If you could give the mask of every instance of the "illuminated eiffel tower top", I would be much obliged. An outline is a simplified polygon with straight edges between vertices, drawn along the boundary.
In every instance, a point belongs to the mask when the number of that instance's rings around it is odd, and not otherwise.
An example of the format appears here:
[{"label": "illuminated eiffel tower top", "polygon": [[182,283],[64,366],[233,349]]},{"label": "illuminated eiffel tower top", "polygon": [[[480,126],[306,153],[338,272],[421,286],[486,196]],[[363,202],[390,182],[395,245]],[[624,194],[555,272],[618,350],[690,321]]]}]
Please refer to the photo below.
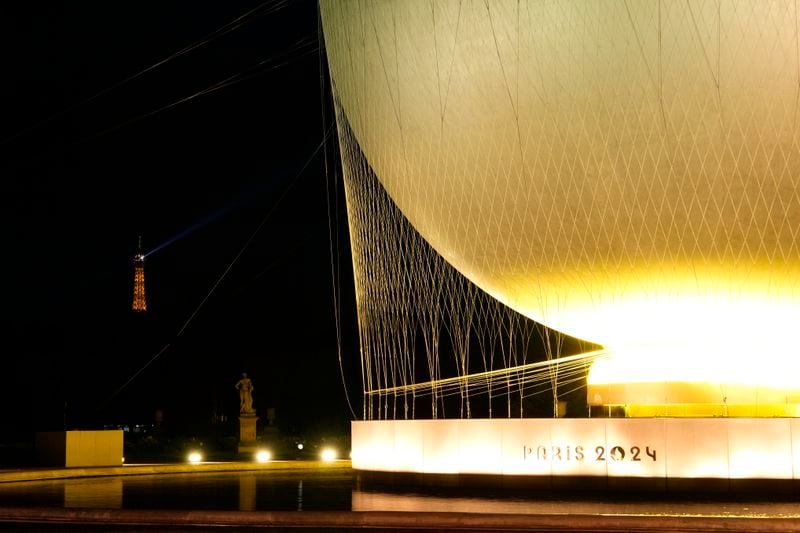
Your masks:
[{"label": "illuminated eiffel tower top", "polygon": [[134,257],[134,284],[132,310],[135,312],[144,312],[147,310],[145,294],[144,273],[144,255],[141,250],[141,236],[139,236],[139,242],[137,254]]}]

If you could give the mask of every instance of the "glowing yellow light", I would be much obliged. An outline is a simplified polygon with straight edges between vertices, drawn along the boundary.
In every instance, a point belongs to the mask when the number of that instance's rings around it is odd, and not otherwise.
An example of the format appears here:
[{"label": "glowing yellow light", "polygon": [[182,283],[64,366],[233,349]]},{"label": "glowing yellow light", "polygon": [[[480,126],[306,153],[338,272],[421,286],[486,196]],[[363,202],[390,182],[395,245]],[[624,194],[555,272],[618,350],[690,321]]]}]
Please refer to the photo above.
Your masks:
[{"label": "glowing yellow light", "polygon": [[727,342],[716,341],[711,343],[700,340],[655,344],[622,346],[608,350],[610,355],[593,363],[588,380],[590,384],[658,382],[692,382],[771,386],[792,388],[797,386],[796,376],[800,368],[800,363],[786,347],[763,342],[748,342],[748,339],[735,338]]},{"label": "glowing yellow light", "polygon": [[256,457],[256,462],[261,463],[265,463],[270,461],[271,459],[271,454],[269,451],[265,450],[259,450],[256,454],[255,459]]},{"label": "glowing yellow light", "polygon": [[336,451],[332,448],[324,448],[320,454],[320,459],[325,462],[330,462],[336,460],[338,455]]},{"label": "glowing yellow light", "polygon": [[[626,335],[621,332],[605,345],[610,355],[593,363],[588,379],[590,385],[637,383],[684,383],[705,384],[719,388],[720,400],[730,403],[731,395],[726,392],[726,388],[740,389],[744,387],[780,390],[784,396],[800,394],[796,377],[800,368],[800,361],[792,349],[793,322],[796,316],[792,303],[766,292],[762,294],[706,294],[701,297],[668,298],[652,300],[643,299],[635,305],[620,305],[614,312],[614,319],[632,331]],[[748,403],[764,403],[765,398],[761,397]],[[675,330],[658,331],[668,324]]]},{"label": "glowing yellow light", "polygon": [[[594,366],[589,383],[696,383],[719,387],[765,387],[776,394],[800,390],[790,382],[800,369],[794,337],[800,318],[800,249],[797,245],[799,160],[792,151],[800,135],[787,114],[793,113],[796,81],[783,64],[797,46],[792,32],[784,31],[771,3],[762,2],[730,14],[725,23],[739,31],[737,39],[721,45],[728,81],[722,89],[697,74],[708,59],[704,47],[692,45],[696,21],[690,3],[673,2],[663,30],[676,37],[670,44],[682,52],[664,56],[670,84],[668,107],[651,97],[652,74],[647,61],[641,61],[642,43],[657,38],[654,27],[644,30],[642,40],[625,38],[630,20],[651,19],[655,2],[638,2],[628,18],[616,16],[617,5],[600,2],[595,9],[567,8],[560,2],[544,3],[526,14],[500,7],[463,18],[462,9],[441,8],[432,23],[427,4],[412,2],[350,4],[329,0],[320,2],[330,68],[342,114],[348,119],[352,135],[342,135],[349,161],[346,175],[356,183],[364,174],[361,156],[413,228],[449,263],[487,293],[530,318],[559,331],[603,346],[616,355]],[[441,67],[436,29],[460,25],[469,32],[471,47],[453,47],[455,70]],[[397,35],[394,82],[387,87],[381,34]],[[531,80],[508,106],[506,64],[514,64],[520,79]],[[454,76],[444,121],[440,88],[444,73]],[[597,28],[598,32],[561,32],[560,21]],[[516,46],[496,46],[500,34],[523,35]],[[709,128],[710,124],[742,124],[733,135]],[[762,23],[773,29],[774,38],[767,40],[756,30]],[[679,102],[696,104],[697,112],[687,113]],[[374,31],[363,33],[365,18]],[[603,51],[613,42],[614,54]],[[541,27],[540,20],[558,21]]]},{"label": "glowing yellow light", "polygon": [[[709,338],[685,336],[679,340],[615,346],[609,349],[607,356],[593,362],[587,379],[589,403],[595,405],[626,405],[627,416],[795,416],[800,398],[800,387],[796,379],[800,366],[783,337],[753,338],[747,336],[747,330],[743,328],[731,330],[729,337],[714,335]],[[657,406],[684,405],[685,409],[671,408],[664,410]]]},{"label": "glowing yellow light", "polygon": [[196,451],[193,451],[188,454],[187,458],[189,463],[193,464],[197,464],[203,461],[203,457],[202,454]]}]

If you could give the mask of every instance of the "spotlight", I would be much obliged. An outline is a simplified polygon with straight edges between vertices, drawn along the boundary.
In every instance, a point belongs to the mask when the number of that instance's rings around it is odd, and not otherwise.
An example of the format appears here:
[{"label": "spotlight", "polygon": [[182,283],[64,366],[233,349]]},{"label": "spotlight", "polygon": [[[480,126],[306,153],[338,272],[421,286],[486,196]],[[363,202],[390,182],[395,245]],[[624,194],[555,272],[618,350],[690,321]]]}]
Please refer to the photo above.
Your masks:
[{"label": "spotlight", "polygon": [[299,450],[303,450],[304,448],[304,447],[303,443],[298,443],[297,445],[297,449]]},{"label": "spotlight", "polygon": [[194,451],[189,453],[187,458],[189,463],[193,464],[197,464],[201,462],[202,462],[203,459],[202,454],[196,451]]},{"label": "spotlight", "polygon": [[271,455],[269,451],[265,450],[259,450],[256,454],[255,458],[257,463],[265,463],[270,461],[271,459]]},{"label": "spotlight", "polygon": [[332,448],[326,448],[322,450],[320,455],[320,459],[325,462],[330,462],[336,460],[337,456],[337,451]]}]

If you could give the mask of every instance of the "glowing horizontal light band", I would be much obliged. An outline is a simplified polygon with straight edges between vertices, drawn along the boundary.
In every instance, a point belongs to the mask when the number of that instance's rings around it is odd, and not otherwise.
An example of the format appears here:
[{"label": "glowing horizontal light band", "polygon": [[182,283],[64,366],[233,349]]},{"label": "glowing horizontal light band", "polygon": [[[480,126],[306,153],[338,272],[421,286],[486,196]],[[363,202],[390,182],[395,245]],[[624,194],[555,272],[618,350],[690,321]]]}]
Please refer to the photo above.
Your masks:
[{"label": "glowing horizontal light band", "polygon": [[436,388],[443,388],[450,385],[467,384],[475,382],[479,383],[497,377],[511,376],[520,373],[532,370],[545,369],[555,366],[579,362],[590,362],[607,355],[607,350],[598,350],[592,352],[543,361],[483,372],[407,385],[377,389],[365,391],[365,395],[380,395],[424,390]]},{"label": "glowing horizontal light band", "polygon": [[480,419],[356,421],[352,423],[352,467],[357,470],[441,474],[489,474],[498,475],[623,477],[663,479],[669,478],[758,479],[800,479],[800,418],[671,418],[651,419],[594,418],[590,419]]},{"label": "glowing horizontal light band", "polygon": [[588,380],[590,384],[687,382],[717,384],[730,384],[790,388],[798,388],[797,376],[800,371],[800,361],[784,342],[772,342],[743,338],[739,332],[733,331],[731,339],[721,340],[717,338],[712,342],[702,340],[617,347],[609,350],[607,357],[593,364]]}]

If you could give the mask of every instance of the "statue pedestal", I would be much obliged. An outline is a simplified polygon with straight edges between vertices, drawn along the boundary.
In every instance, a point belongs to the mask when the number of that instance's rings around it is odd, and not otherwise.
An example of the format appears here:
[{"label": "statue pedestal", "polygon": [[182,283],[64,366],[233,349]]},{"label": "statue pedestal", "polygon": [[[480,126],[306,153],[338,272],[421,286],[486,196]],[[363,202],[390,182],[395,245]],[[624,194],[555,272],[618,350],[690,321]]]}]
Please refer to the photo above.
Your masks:
[{"label": "statue pedestal", "polygon": [[256,451],[258,446],[256,440],[257,439],[256,424],[259,417],[254,414],[256,413],[244,413],[239,416],[239,421],[240,435],[238,447],[238,453],[251,453]]}]

